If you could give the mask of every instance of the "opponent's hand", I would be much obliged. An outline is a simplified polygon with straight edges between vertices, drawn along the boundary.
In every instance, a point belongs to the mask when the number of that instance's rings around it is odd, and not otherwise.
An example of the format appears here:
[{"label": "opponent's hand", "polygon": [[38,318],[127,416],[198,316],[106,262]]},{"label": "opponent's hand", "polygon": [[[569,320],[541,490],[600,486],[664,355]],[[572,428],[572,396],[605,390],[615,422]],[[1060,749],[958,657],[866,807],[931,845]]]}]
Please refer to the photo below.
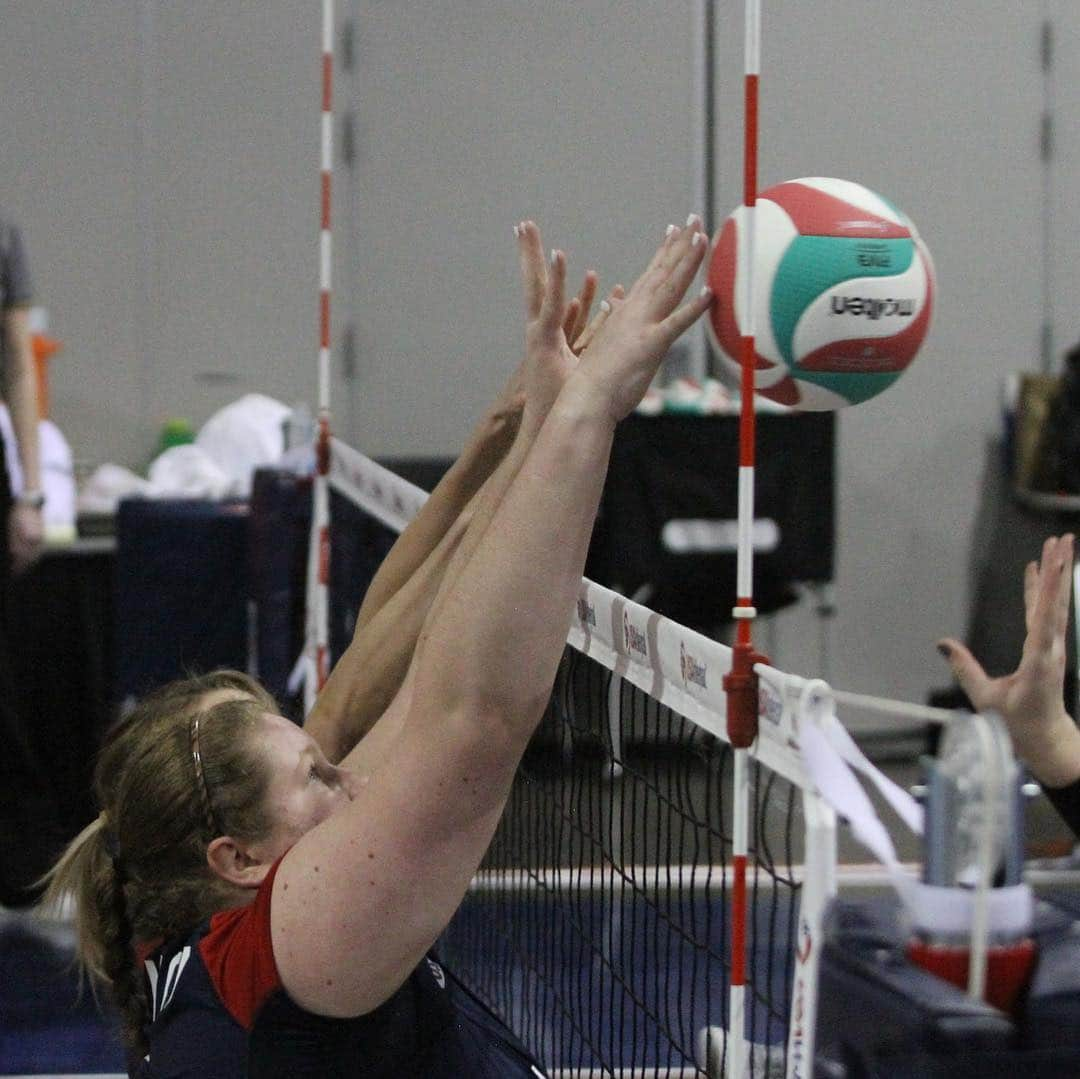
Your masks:
[{"label": "opponent's hand", "polygon": [[576,373],[577,389],[593,406],[603,408],[615,422],[623,418],[639,403],[672,343],[707,310],[713,299],[707,288],[693,300],[680,304],[706,254],[709,244],[698,217],[692,214],[685,228],[671,228],[648,266],[623,299],[610,300],[611,312],[591,338]]},{"label": "opponent's hand", "polygon": [[977,711],[997,711],[1008,726],[1017,755],[1029,765],[1036,776],[1053,787],[1071,781],[1073,769],[1080,766],[1080,734],[1065,708],[1063,693],[1066,658],[1066,638],[1072,577],[1074,536],[1050,537],[1044,543],[1041,560],[1027,564],[1024,581],[1026,635],[1018,668],[1009,675],[991,678],[966,646],[951,637],[938,642],[938,649],[948,658],[955,677]]}]

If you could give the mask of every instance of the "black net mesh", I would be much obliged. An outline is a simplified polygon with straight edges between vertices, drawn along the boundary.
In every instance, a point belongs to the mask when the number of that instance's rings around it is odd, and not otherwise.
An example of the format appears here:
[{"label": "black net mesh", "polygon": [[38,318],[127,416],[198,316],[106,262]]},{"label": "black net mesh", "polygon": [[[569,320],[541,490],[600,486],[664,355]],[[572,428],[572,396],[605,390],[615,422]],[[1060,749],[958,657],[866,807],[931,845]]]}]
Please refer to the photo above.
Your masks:
[{"label": "black net mesh", "polygon": [[[706,1076],[700,1044],[703,1027],[728,1027],[731,829],[731,750],[725,744],[593,661],[568,647],[545,720],[527,751],[499,830],[474,887],[440,942],[444,960],[556,1074],[561,1071]],[[789,783],[754,764],[751,827],[746,1035],[753,1042],[773,1049],[749,1057],[749,1075],[782,1075],[796,931],[797,884],[786,867],[798,862],[799,800]]]}]

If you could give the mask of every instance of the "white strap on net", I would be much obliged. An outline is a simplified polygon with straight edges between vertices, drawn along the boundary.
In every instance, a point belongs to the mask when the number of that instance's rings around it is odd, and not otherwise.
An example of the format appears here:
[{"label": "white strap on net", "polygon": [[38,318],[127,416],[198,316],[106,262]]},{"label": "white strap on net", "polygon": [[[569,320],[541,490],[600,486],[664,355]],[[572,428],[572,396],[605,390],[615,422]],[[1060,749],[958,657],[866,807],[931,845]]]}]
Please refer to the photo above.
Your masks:
[{"label": "white strap on net", "polygon": [[[973,952],[980,947],[985,950],[989,933],[1014,938],[1030,932],[1033,916],[1033,896],[1027,884],[990,888],[991,865],[975,889],[929,885],[918,879],[900,863],[892,839],[856,774],[868,779],[905,824],[916,836],[924,835],[924,812],[912,796],[881,772],[861,751],[835,714],[831,693],[825,682],[807,683],[803,699],[803,720],[800,724],[799,740],[807,772],[821,797],[848,823],[856,839],[883,865],[916,930],[957,939],[971,934]],[[975,939],[979,922],[983,922],[981,943]],[[983,717],[969,717],[977,722]]]}]

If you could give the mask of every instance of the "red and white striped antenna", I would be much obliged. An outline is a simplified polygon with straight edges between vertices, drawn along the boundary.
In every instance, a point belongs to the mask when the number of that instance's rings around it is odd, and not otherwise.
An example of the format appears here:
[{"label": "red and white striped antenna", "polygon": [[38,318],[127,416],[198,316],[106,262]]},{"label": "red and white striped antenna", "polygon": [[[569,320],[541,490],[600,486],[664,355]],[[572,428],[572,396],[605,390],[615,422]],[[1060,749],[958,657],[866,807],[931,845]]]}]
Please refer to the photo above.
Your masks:
[{"label": "red and white striped antenna", "polygon": [[308,668],[305,683],[305,711],[310,710],[316,695],[326,682],[329,672],[329,570],[330,556],[328,479],[330,464],[330,369],[332,257],[331,200],[333,157],[333,55],[334,9],[333,0],[323,0],[322,9],[320,172],[319,292],[318,400],[316,446],[316,471],[313,483],[313,509],[309,561]]},{"label": "red and white striped antenna", "polygon": [[737,245],[739,263],[736,276],[741,288],[741,390],[738,485],[737,596],[733,614],[737,627],[730,674],[723,679],[727,698],[727,729],[734,750],[732,855],[733,859],[731,972],[728,1074],[734,1079],[743,1079],[747,1057],[745,1034],[745,1003],[747,919],[746,873],[749,831],[749,769],[748,750],[757,736],[758,692],[754,664],[762,658],[753,650],[752,624],[757,612],[753,604],[753,554],[752,537],[754,510],[755,441],[754,380],[756,353],[753,274],[756,219],[758,118],[761,22],[761,0],[746,0],[744,63],[744,185],[742,230]]}]

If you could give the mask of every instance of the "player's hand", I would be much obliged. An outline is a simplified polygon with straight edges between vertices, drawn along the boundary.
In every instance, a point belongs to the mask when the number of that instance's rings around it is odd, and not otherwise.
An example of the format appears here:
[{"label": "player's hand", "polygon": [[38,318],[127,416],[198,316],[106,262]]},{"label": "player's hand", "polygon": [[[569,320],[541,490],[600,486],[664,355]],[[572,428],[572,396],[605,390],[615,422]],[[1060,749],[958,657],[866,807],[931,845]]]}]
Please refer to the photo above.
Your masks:
[{"label": "player's hand", "polygon": [[533,221],[524,221],[515,228],[525,306],[525,356],[522,366],[526,419],[538,425],[547,414],[569,376],[577,368],[578,358],[569,342],[578,335],[588,316],[598,281],[594,272],[587,273],[580,293],[568,303],[565,297],[566,257],[562,251],[553,251],[549,259],[545,254],[539,228]]},{"label": "player's hand", "polygon": [[[545,293],[551,284],[538,229],[533,222],[523,222],[513,228],[517,240],[526,304],[527,338],[526,354],[487,410],[479,428],[485,446],[492,447],[500,456],[514,437],[520,424],[530,389],[532,396],[531,414],[535,412],[535,423],[541,423],[571,367],[571,360],[564,356],[558,361],[550,350],[552,342],[534,334],[530,351],[528,323],[538,321]],[[598,281],[596,271],[588,270],[579,293],[564,306],[561,331],[575,358],[607,315],[602,310],[589,321]],[[621,288],[612,293],[621,296]]]},{"label": "player's hand", "polygon": [[1038,778],[1052,786],[1071,781],[1070,773],[1079,762],[1080,736],[1065,707],[1063,696],[1066,659],[1066,638],[1072,577],[1074,536],[1050,537],[1044,543],[1041,560],[1027,564],[1024,581],[1026,635],[1018,668],[1006,676],[990,677],[965,645],[949,637],[938,642],[939,650],[948,658],[955,677],[977,711],[997,711],[1008,727],[1018,756],[1026,762]]},{"label": "player's hand", "polygon": [[609,316],[614,302],[625,298],[626,293],[622,285],[615,285],[606,300],[602,301],[597,312],[590,321],[585,324],[579,334],[573,338],[569,338],[572,342],[571,346],[575,354],[580,356],[595,337]]},{"label": "player's hand", "polygon": [[681,303],[708,250],[708,240],[697,215],[692,215],[685,228],[671,228],[648,266],[623,299],[610,300],[611,312],[589,342],[576,373],[577,393],[592,406],[602,408],[614,422],[623,418],[638,404],[672,343],[710,306],[713,297],[707,289],[691,301]]},{"label": "player's hand", "polygon": [[578,293],[567,306],[563,324],[564,335],[574,354],[579,356],[584,347],[580,342],[590,322],[591,307],[596,295],[598,283],[598,276],[594,270],[588,270],[585,275],[582,285]]}]

